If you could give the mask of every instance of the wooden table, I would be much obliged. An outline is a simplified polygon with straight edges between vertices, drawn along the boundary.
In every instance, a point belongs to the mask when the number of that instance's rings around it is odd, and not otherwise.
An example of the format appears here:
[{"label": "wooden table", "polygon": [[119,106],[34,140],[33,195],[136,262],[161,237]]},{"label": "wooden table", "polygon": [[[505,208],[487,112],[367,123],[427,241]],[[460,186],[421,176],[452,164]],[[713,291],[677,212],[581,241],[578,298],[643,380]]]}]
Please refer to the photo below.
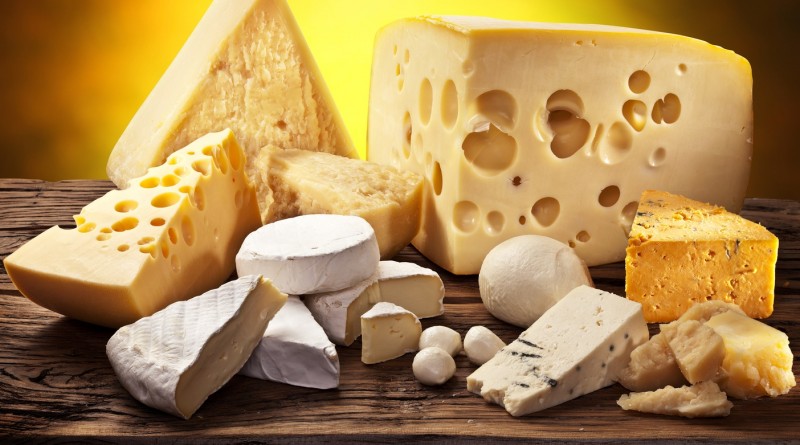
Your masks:
[{"label": "wooden table", "polygon": [[[17,441],[106,441],[207,443],[263,441],[293,443],[314,441],[359,442],[484,442],[529,441],[621,442],[637,440],[677,442],[701,440],[750,443],[800,441],[800,387],[779,398],[735,402],[729,418],[697,420],[624,412],[615,403],[625,389],[615,385],[542,412],[518,419],[466,390],[466,378],[475,368],[463,356],[457,357],[457,375],[441,388],[428,388],[415,381],[411,371],[412,354],[383,364],[367,366],[360,363],[360,341],[349,348],[340,347],[341,385],[337,390],[312,390],[237,376],[206,402],[191,420],[185,421],[144,406],[132,398],[119,384],[105,356],[105,344],[114,331],[71,320],[29,302],[14,288],[4,270],[0,268],[0,436],[10,436]],[[65,181],[56,183],[28,180],[0,179],[0,259],[51,225],[74,226],[71,216],[113,186],[107,181]],[[780,238],[775,313],[767,322],[789,334],[795,359],[794,372],[799,375],[800,334],[800,202],[748,198],[743,215],[766,226]],[[476,276],[454,276],[439,270],[446,286],[446,315],[423,321],[423,327],[439,324],[449,326],[464,334],[472,325],[485,325],[509,342],[521,331],[491,317],[480,302]],[[619,294],[624,292],[624,271],[621,263],[591,268],[596,287]],[[399,259],[436,268],[410,247],[401,252]]]}]

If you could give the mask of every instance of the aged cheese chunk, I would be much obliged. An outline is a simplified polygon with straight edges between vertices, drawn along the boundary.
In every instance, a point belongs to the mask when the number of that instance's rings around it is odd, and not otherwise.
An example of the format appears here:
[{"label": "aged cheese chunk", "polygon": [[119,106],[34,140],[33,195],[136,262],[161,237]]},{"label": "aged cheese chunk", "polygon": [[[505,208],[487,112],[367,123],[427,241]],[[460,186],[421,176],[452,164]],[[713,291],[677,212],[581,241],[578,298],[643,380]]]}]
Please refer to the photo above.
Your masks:
[{"label": "aged cheese chunk", "polygon": [[626,410],[632,410],[649,413],[671,415],[693,418],[698,417],[723,417],[729,415],[733,405],[727,398],[726,393],[722,392],[716,383],[709,381],[690,386],[685,386],[677,388],[670,386],[651,392],[633,393],[621,396],[617,403],[621,407]]},{"label": "aged cheese chunk", "polygon": [[334,344],[329,341],[323,329],[319,326],[303,303],[295,296],[289,296],[287,302],[275,315],[269,324],[261,340],[238,374],[246,376],[311,388],[326,389],[338,387],[340,370],[338,355]]},{"label": "aged cheese chunk", "polygon": [[779,239],[762,226],[718,207],[664,192],[648,190],[643,193],[630,235],[625,262],[626,272],[626,294],[630,300],[641,302],[647,322],[668,322],[676,319],[694,304],[708,300],[720,300],[739,305],[748,316],[756,318],[768,317],[773,310],[775,275]]},{"label": "aged cheese chunk", "polygon": [[349,346],[361,335],[361,326],[360,317],[377,303],[380,302],[380,292],[376,274],[354,286],[343,290],[304,296],[304,302],[317,322],[322,326],[329,339],[338,345]]},{"label": "aged cheese chunk", "polygon": [[773,397],[787,393],[797,384],[792,369],[793,357],[786,334],[770,326],[733,311],[729,311],[712,317],[706,324],[717,332],[723,339],[725,348],[725,357],[721,366],[728,377],[719,383],[723,390],[732,397],[746,399],[767,396]]},{"label": "aged cheese chunk", "polygon": [[745,195],[752,152],[752,76],[749,62],[734,53],[696,39],[670,34],[608,26],[513,22],[474,17],[420,17],[393,22],[378,33],[373,58],[368,123],[368,159],[423,174],[426,182],[421,230],[412,243],[426,256],[456,274],[476,274],[490,248],[511,237],[535,232],[572,245],[589,266],[621,260],[640,193],[647,188],[664,189],[739,210]]},{"label": "aged cheese chunk", "polygon": [[716,377],[725,356],[725,348],[722,338],[711,328],[695,320],[687,320],[672,324],[660,325],[661,333],[666,339],[673,356],[683,375],[689,383],[695,384],[699,382],[712,380]]},{"label": "aged cheese chunk", "polygon": [[120,188],[127,187],[130,179],[144,174],[149,167],[161,164],[169,154],[205,133],[227,127],[233,128],[246,152],[246,172],[257,184],[259,200],[267,196],[265,184],[258,182],[256,159],[260,148],[268,144],[358,157],[320,72],[285,0],[215,0],[170,66],[144,102],[116,144],[108,162],[107,174]]},{"label": "aged cheese chunk", "polygon": [[163,310],[121,328],[109,339],[106,349],[109,360],[122,385],[139,401],[149,406],[186,419],[190,418],[208,397],[219,389],[240,369],[260,340],[269,321],[285,302],[287,297],[260,276],[245,276],[187,301],[174,303]]},{"label": "aged cheese chunk", "polygon": [[5,267],[18,289],[34,302],[54,311],[77,319],[109,327],[119,327],[151,314],[176,301],[186,299],[218,286],[233,273],[236,252],[246,235],[261,225],[254,191],[243,169],[244,156],[231,130],[204,136],[171,155],[163,165],[151,169],[143,176],[132,181],[128,189],[111,191],[86,206],[74,219],[78,227],[68,230],[52,227],[23,246],[4,260]]},{"label": "aged cheese chunk", "polygon": [[618,377],[618,382],[629,390],[638,392],[645,391],[650,391],[669,386],[679,387],[687,383],[667,342],[666,337],[662,334],[656,334],[650,340],[640,345],[631,352],[631,358],[626,368],[621,371]]},{"label": "aged cheese chunk", "polygon": [[580,286],[565,296],[514,341],[504,348],[467,378],[468,390],[481,395],[487,400],[503,406],[511,415],[520,416],[548,408],[612,384],[628,362],[633,349],[647,340],[649,335],[639,304],[606,292],[586,286]]},{"label": "aged cheese chunk", "polygon": [[408,244],[419,230],[423,186],[422,177],[409,171],[401,171],[379,164],[327,154],[291,149],[282,150],[272,147],[263,150],[259,162],[259,182],[267,186],[264,208],[263,219],[268,222],[304,214],[327,213],[361,216],[371,224],[376,234],[382,258],[389,259]]},{"label": "aged cheese chunk", "polygon": [[336,291],[351,287],[375,274],[379,260],[378,244],[372,227],[360,217],[339,215],[304,215],[268,224],[248,235],[236,256],[236,267],[238,275],[261,274],[272,280],[275,286],[285,293],[298,295]]},{"label": "aged cheese chunk", "polygon": [[381,297],[381,301],[396,304],[412,312],[419,318],[425,318],[438,316],[444,313],[443,299],[445,292],[443,282],[437,273],[431,270],[410,262],[381,261],[378,267],[378,278]]},{"label": "aged cheese chunk", "polygon": [[401,356],[407,353],[417,351],[420,337],[422,331],[421,324],[416,316],[411,312],[401,307],[391,303],[379,302],[361,316],[362,346],[361,361],[366,364],[374,364],[390,360]]},{"label": "aged cheese chunk", "polygon": [[670,325],[675,325],[686,321],[693,320],[704,323],[716,315],[731,311],[736,312],[740,314],[745,315],[741,308],[735,304],[719,300],[710,300],[693,305],[680,316],[675,322],[671,322]]}]

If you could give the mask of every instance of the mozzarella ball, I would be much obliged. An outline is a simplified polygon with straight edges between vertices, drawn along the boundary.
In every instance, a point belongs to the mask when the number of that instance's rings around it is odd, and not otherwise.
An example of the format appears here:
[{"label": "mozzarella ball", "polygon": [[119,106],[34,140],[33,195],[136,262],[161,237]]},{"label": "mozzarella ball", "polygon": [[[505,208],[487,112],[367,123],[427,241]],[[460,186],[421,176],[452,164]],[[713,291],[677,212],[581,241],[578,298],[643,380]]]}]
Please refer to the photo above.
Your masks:
[{"label": "mozzarella ball", "polygon": [[501,339],[489,329],[483,326],[472,326],[464,337],[464,350],[470,362],[477,365],[481,365],[488,361],[501,349],[507,345]]},{"label": "mozzarella ball", "polygon": [[479,287],[481,299],[490,313],[497,318],[511,324],[524,328],[529,327],[546,311],[573,289],[581,285],[593,285],[586,265],[569,246],[549,237],[534,235],[525,235],[509,239],[493,248],[484,259],[479,275]]},{"label": "mozzarella ball", "polygon": [[438,347],[444,350],[454,357],[462,350],[462,342],[460,334],[453,329],[443,326],[433,326],[424,330],[420,336],[419,345],[420,350],[430,347]]},{"label": "mozzarella ball", "polygon": [[452,356],[446,351],[438,347],[429,347],[419,351],[415,356],[413,360],[412,367],[413,373],[416,379],[423,384],[431,386],[440,385],[446,382],[454,375],[456,368],[455,362]]}]

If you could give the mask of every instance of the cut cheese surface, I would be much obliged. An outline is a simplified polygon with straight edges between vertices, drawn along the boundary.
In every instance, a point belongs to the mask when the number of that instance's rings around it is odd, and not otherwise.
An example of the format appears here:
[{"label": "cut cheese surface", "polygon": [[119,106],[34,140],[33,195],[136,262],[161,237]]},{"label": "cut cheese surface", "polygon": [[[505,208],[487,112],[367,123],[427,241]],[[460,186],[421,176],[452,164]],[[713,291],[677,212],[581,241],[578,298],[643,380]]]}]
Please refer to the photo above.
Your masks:
[{"label": "cut cheese surface", "polygon": [[[285,0],[215,0],[211,5],[185,44],[131,121],[114,148],[107,165],[108,176],[121,188],[127,187],[130,179],[144,174],[149,167],[161,164],[168,155],[201,135],[227,127],[233,128],[246,152],[246,169],[251,178],[257,180],[255,160],[262,146],[269,144],[357,157],[355,149],[301,32]],[[258,184],[259,197],[267,196],[262,184]]]},{"label": "cut cheese surface", "polygon": [[234,271],[234,257],[246,235],[261,225],[254,191],[244,171],[244,155],[232,132],[228,130],[204,136],[171,155],[163,165],[148,170],[146,174],[132,181],[127,189],[111,191],[89,204],[74,218],[77,225],[74,229],[50,228],[5,258],[4,265],[17,288],[33,302],[69,317],[109,327],[119,327],[151,314],[176,301],[192,297],[220,285]]},{"label": "cut cheese surface", "polygon": [[324,215],[305,215],[274,222],[263,226],[246,237],[236,256],[236,267],[238,275],[261,274],[270,279],[282,292],[298,295],[337,291],[354,286],[375,274],[379,263],[379,250],[374,230],[365,220],[356,216]]},{"label": "cut cheese surface", "polygon": [[717,300],[737,304],[749,317],[764,318],[772,314],[775,282],[775,269],[778,252],[778,238],[762,226],[729,212],[722,208],[665,192],[648,190],[643,193],[630,235],[625,263],[627,298],[641,303],[647,322],[667,322],[675,320],[696,303]]},{"label": "cut cheese surface", "polygon": [[656,334],[648,341],[640,345],[631,352],[630,363],[619,373],[618,382],[629,390],[639,392],[656,390],[668,386],[679,387],[686,384],[687,382],[671,350],[666,337],[662,334]]},{"label": "cut cheese surface", "polygon": [[239,372],[241,375],[303,387],[325,389],[336,388],[339,383],[340,368],[338,355],[334,344],[330,342],[325,333],[299,298],[295,296],[289,296],[287,303],[274,315],[260,341],[250,357]]},{"label": "cut cheese surface", "polygon": [[692,418],[699,417],[723,417],[729,415],[733,404],[728,400],[726,395],[716,383],[709,381],[690,386],[674,387],[670,386],[650,392],[633,393],[621,396],[617,403],[625,410],[632,410],[649,413],[680,416]]},{"label": "cut cheese surface", "polygon": [[361,361],[366,364],[374,364],[390,360],[401,356],[407,353],[417,351],[422,330],[418,318],[411,312],[392,303],[380,302],[375,305],[368,311],[361,316],[362,346]]},{"label": "cut cheese surface", "polygon": [[423,182],[421,176],[408,171],[402,171],[376,163],[309,151],[268,147],[263,150],[259,162],[259,182],[267,185],[263,217],[264,223],[306,214],[331,214],[354,215],[364,218],[374,229],[377,237],[382,259],[389,259],[408,244],[418,231],[420,222]]},{"label": "cut cheese surface", "polygon": [[661,333],[667,341],[670,349],[683,375],[689,383],[695,384],[700,382],[713,380],[717,376],[725,356],[725,350],[722,338],[711,328],[695,320],[687,320],[680,323],[661,325]]},{"label": "cut cheese surface", "polygon": [[570,400],[612,384],[628,362],[632,350],[647,340],[649,335],[639,304],[609,293],[586,286],[580,286],[568,294],[547,311],[516,340],[504,348],[467,378],[468,390],[482,396],[488,401],[501,405],[513,416],[530,414]]},{"label": "cut cheese surface", "polygon": [[269,321],[285,302],[287,297],[260,276],[245,276],[190,300],[172,304],[160,312],[119,329],[108,342],[106,351],[111,364],[121,383],[134,398],[149,406],[186,419],[190,418],[208,397],[222,386],[240,369],[260,340]]},{"label": "cut cheese surface", "polygon": [[641,192],[649,188],[665,189],[738,210],[742,204],[748,180],[752,150],[752,76],[749,62],[734,53],[699,40],[671,34],[607,26],[512,22],[475,17],[419,17],[401,20],[381,29],[376,39],[372,69],[368,131],[368,159],[422,174],[426,182],[421,228],[413,243],[424,255],[454,274],[476,274],[488,250],[506,239],[523,234],[541,234],[571,245],[590,267],[623,259],[626,239]]},{"label": "cut cheese surface", "polygon": [[410,262],[381,261],[378,267],[378,281],[380,289],[381,301],[393,303],[410,311],[420,318],[434,317],[444,314],[443,300],[445,293],[443,282],[437,273],[431,270]]},{"label": "cut cheese surface", "polygon": [[377,279],[377,273],[371,277],[352,287],[343,290],[305,296],[304,301],[314,318],[323,328],[329,339],[338,345],[349,346],[361,335],[361,328],[360,317],[373,306],[380,301],[380,291]]}]

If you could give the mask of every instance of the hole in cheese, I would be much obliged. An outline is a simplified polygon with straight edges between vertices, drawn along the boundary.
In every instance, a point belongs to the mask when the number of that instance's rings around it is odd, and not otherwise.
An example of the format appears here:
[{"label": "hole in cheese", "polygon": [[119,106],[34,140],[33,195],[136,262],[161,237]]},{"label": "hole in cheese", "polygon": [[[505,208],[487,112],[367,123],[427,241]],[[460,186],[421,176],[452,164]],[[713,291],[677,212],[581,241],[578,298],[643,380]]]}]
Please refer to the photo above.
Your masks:
[{"label": "hole in cheese", "polygon": [[117,212],[124,213],[131,211],[137,208],[138,204],[135,200],[125,200],[117,203],[114,208]]},{"label": "hole in cheese", "polygon": [[170,227],[168,230],[168,237],[171,243],[176,245],[178,241],[178,237],[177,232],[174,227]]},{"label": "hole in cheese", "polygon": [[535,220],[543,227],[547,227],[553,224],[559,216],[560,210],[560,205],[559,201],[551,197],[545,197],[537,201],[532,207],[531,212]]},{"label": "hole in cheese", "polygon": [[453,217],[453,223],[458,230],[468,233],[475,230],[479,222],[481,212],[478,206],[474,203],[470,201],[460,201],[454,206]]},{"label": "hole in cheese", "polygon": [[87,233],[93,231],[97,224],[89,222],[91,223],[85,223],[80,225],[77,230],[82,233]]},{"label": "hole in cheese", "polygon": [[428,78],[423,78],[420,88],[419,95],[419,115],[420,121],[423,125],[427,125],[430,120],[432,108],[432,101],[433,97],[432,86]]},{"label": "hole in cheese", "polygon": [[176,193],[172,192],[163,193],[158,195],[151,200],[151,206],[158,208],[163,208],[171,206],[175,204],[180,200],[180,196]]},{"label": "hole in cheese", "polygon": [[238,171],[242,163],[242,159],[240,151],[236,149],[229,149],[227,152],[231,167],[235,170]]},{"label": "hole in cheese", "polygon": [[125,251],[129,250],[129,246],[126,244],[122,244],[117,247],[117,250],[121,252],[125,252]]},{"label": "hole in cheese", "polygon": [[620,195],[620,188],[614,185],[612,185],[603,189],[599,195],[598,202],[604,207],[610,207],[617,203],[619,199]]},{"label": "hole in cheese", "polygon": [[151,220],[150,224],[155,227],[162,226],[165,224],[165,220],[162,218],[155,218]]},{"label": "hole in cheese", "polygon": [[184,241],[189,246],[193,245],[195,237],[195,231],[194,225],[190,217],[184,215],[181,222],[181,234]]},{"label": "hole in cheese", "polygon": [[458,104],[458,93],[455,84],[452,80],[448,79],[442,91],[441,106],[441,119],[446,129],[452,129],[454,126],[458,118],[459,109]]},{"label": "hole in cheese", "polygon": [[558,158],[562,159],[570,157],[583,147],[588,140],[591,132],[591,126],[587,121],[581,118],[584,108],[582,100],[573,90],[558,90],[548,98],[546,108],[548,112],[547,117],[547,124],[553,136],[550,146],[551,150]]},{"label": "hole in cheese", "polygon": [[662,165],[666,158],[666,149],[662,147],[659,147],[651,153],[649,158],[648,163],[651,167],[658,167]]},{"label": "hole in cheese", "polygon": [[169,174],[164,176],[161,178],[161,185],[165,187],[170,187],[175,185],[179,183],[181,179],[177,176],[173,174]]},{"label": "hole in cheese", "polygon": [[602,161],[607,164],[614,164],[622,161],[629,152],[633,142],[633,136],[630,128],[622,122],[616,121],[610,128],[603,143],[599,146],[599,155]]},{"label": "hole in cheese", "polygon": [[411,122],[410,113],[406,112],[403,118],[403,142],[402,147],[403,155],[407,160],[410,156],[410,148],[413,130]]},{"label": "hole in cheese", "polygon": [[649,88],[651,82],[651,78],[647,71],[639,70],[630,75],[628,82],[628,85],[631,91],[636,94],[640,94],[644,92]]},{"label": "hole in cheese", "polygon": [[437,196],[441,194],[443,185],[442,175],[442,171],[439,162],[434,162],[432,176],[431,180],[434,192]]},{"label": "hole in cheese", "polygon": [[677,121],[681,112],[681,102],[677,95],[669,93],[663,99],[659,99],[654,105],[651,115],[653,121],[658,124],[664,123],[667,124],[671,124]]},{"label": "hole in cheese", "polygon": [[511,136],[501,131],[495,125],[490,124],[487,131],[475,132],[470,133],[464,140],[462,144],[462,148],[465,156],[468,161],[481,172],[488,175],[495,175],[509,168],[516,158],[517,148],[516,140]]},{"label": "hole in cheese", "polygon": [[647,117],[647,110],[646,106],[643,102],[636,100],[629,100],[623,105],[622,112],[624,117],[631,127],[635,129],[637,132],[641,132],[645,125]]},{"label": "hole in cheese", "polygon": [[502,90],[490,90],[478,96],[475,102],[475,109],[473,113],[484,117],[491,123],[506,132],[510,132],[514,127],[517,115],[517,103],[513,96],[507,92]]},{"label": "hole in cheese", "polygon": [[209,159],[202,159],[192,162],[192,168],[196,171],[200,173],[204,176],[210,175],[211,171],[211,163]]},{"label": "hole in cheese", "polygon": [[140,186],[143,188],[153,188],[159,185],[160,182],[159,179],[154,177],[149,177],[151,178],[146,178],[141,181],[140,182]]},{"label": "hole in cheese", "polygon": [[154,241],[154,238],[152,237],[143,237],[136,243],[139,245],[145,245],[150,243]]},{"label": "hole in cheese", "polygon": [[134,229],[138,224],[138,219],[134,217],[126,217],[114,223],[111,227],[113,231],[117,232],[121,232]]},{"label": "hole in cheese", "polygon": [[205,207],[205,196],[203,190],[200,186],[197,186],[194,191],[192,195],[193,201],[198,210],[202,211]]},{"label": "hole in cheese", "polygon": [[576,236],[577,241],[585,243],[589,241],[590,241],[591,237],[589,233],[586,231],[580,231]]},{"label": "hole in cheese", "polygon": [[486,229],[487,233],[491,235],[496,235],[501,233],[504,227],[505,223],[505,217],[501,212],[497,211],[492,211],[487,214],[486,223],[487,221]]}]

